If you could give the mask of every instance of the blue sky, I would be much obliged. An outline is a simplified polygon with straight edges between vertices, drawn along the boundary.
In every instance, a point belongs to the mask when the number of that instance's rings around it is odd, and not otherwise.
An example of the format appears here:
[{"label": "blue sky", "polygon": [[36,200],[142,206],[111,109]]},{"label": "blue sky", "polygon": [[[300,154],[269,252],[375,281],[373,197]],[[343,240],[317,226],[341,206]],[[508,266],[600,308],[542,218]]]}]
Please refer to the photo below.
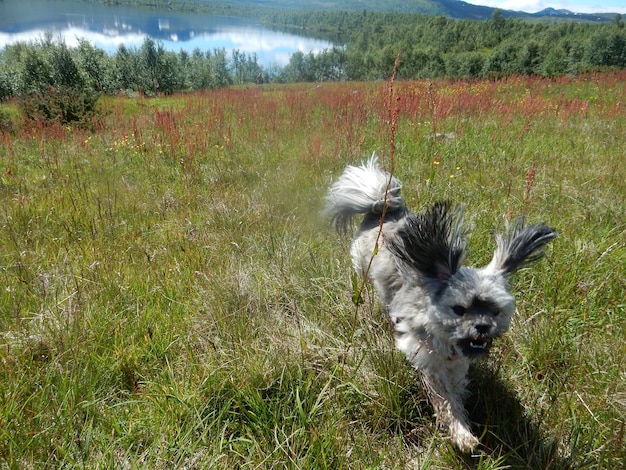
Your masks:
[{"label": "blue sky", "polygon": [[550,7],[557,9],[566,9],[574,12],[583,13],[606,12],[613,12],[626,14],[626,0],[604,0],[600,2],[592,0],[464,0],[469,3],[494,7],[505,9],[532,12],[536,12],[544,9]]}]

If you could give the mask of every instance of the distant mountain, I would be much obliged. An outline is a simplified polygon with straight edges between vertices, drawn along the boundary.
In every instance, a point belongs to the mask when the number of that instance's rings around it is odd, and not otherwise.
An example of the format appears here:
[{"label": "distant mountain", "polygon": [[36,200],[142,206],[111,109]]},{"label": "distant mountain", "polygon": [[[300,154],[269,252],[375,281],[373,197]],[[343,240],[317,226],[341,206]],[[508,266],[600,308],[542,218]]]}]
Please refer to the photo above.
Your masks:
[{"label": "distant mountain", "polygon": [[533,14],[533,15],[544,16],[570,16],[575,15],[577,14],[566,9],[561,9],[547,8],[545,9]]},{"label": "distant mountain", "polygon": [[596,22],[604,22],[613,20],[618,13],[578,13],[565,9],[546,8],[546,9],[540,11],[529,15],[538,18],[557,18],[569,20],[589,21]]},{"label": "distant mountain", "polygon": [[[308,0],[304,2],[300,0],[229,0],[232,5],[251,5],[283,9],[300,10],[304,9],[318,11],[322,10],[335,11],[369,11],[414,13],[437,16],[442,15],[458,19],[464,19],[485,20],[491,17],[496,8],[472,4],[462,0]],[[504,17],[521,18],[536,21],[575,21],[608,22],[613,20],[617,13],[605,13],[589,14],[577,13],[562,9],[547,8],[536,13],[499,9]],[[209,2],[212,0],[199,0],[199,2]]]},{"label": "distant mountain", "polygon": [[[442,11],[441,13],[453,18],[482,20],[489,19],[493,13],[495,9],[491,7],[476,5],[460,0],[429,0],[433,3],[440,5]],[[511,17],[520,17],[524,15],[524,13],[504,10],[501,10],[504,16]]]},{"label": "distant mountain", "polygon": [[[96,4],[104,4],[127,5],[185,11],[193,11],[226,16],[245,16],[258,13],[259,9],[325,11],[360,11],[383,12],[414,13],[434,16],[443,15],[453,18],[460,19],[488,20],[497,8],[477,5],[461,0],[304,0],[84,0]],[[499,9],[504,17],[520,18],[535,21],[574,21],[611,22],[617,14],[612,12],[592,14],[577,13],[562,9],[547,8],[536,13]],[[0,0],[0,4],[8,0]]]},{"label": "distant mountain", "polygon": [[[613,20],[617,14],[612,12],[590,14],[578,13],[563,9],[547,8],[535,13],[530,13],[519,11],[499,9],[504,17],[509,17],[542,20],[584,21],[597,22],[608,22]],[[454,18],[463,19],[471,19],[482,20],[489,19],[496,9],[492,7],[482,6],[473,4],[460,0],[429,0],[429,3],[435,4],[441,13]]]}]

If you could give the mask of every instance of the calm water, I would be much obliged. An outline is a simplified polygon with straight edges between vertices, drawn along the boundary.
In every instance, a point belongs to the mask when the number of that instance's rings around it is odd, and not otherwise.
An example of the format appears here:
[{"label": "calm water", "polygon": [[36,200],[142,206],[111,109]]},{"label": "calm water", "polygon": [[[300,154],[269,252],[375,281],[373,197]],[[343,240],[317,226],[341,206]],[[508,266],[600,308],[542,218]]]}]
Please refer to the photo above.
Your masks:
[{"label": "calm water", "polygon": [[260,64],[264,66],[287,64],[290,56],[296,51],[316,53],[333,46],[330,42],[275,31],[266,28],[252,19],[231,17],[223,17],[120,6],[106,6],[93,4],[79,0],[0,0],[0,48],[18,41],[27,41],[39,39],[47,31],[51,31],[55,38],[62,37],[68,46],[76,45],[79,37],[86,39],[95,46],[112,55],[120,44],[132,47],[140,47],[146,37],[161,41],[166,49],[177,52],[181,50],[192,52],[196,47],[206,52],[218,48],[256,54]]}]

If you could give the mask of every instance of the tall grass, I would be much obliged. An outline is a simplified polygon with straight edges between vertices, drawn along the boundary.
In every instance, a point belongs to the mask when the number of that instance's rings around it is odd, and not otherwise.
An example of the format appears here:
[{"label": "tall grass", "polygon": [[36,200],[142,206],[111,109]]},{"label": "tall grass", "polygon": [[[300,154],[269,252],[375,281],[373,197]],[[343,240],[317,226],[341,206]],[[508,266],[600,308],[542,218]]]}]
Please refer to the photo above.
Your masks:
[{"label": "tall grass", "polygon": [[[617,73],[553,80],[530,78],[469,82],[394,82],[394,102],[385,83],[348,83],[231,89],[159,99],[105,99],[106,125],[91,133],[67,127],[30,128],[16,124],[14,134],[2,134],[0,190],[0,455],[6,468],[86,467],[91,468],[617,468],[624,464],[626,399],[625,309],[626,75]],[[494,247],[492,234],[510,218],[524,212],[530,221],[545,220],[560,232],[545,261],[517,276],[518,312],[510,333],[497,344],[490,358],[474,368],[468,408],[482,443],[480,454],[460,456],[438,430],[414,372],[394,348],[387,322],[372,292],[367,288],[357,309],[352,302],[352,278],[347,239],[335,235],[318,216],[325,190],[346,164],[365,158],[374,150],[394,157],[394,173],[404,181],[404,197],[416,209],[441,198],[465,203],[472,227],[470,263],[487,263]],[[397,119],[390,151],[389,116]]]}]

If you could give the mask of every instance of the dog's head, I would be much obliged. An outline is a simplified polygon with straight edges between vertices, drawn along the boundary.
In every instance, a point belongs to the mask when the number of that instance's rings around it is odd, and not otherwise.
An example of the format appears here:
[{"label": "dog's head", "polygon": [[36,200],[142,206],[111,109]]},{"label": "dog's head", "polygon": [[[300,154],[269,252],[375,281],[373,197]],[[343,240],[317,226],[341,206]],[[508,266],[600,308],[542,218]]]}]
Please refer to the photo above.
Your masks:
[{"label": "dog's head", "polygon": [[425,294],[429,296],[434,309],[430,310],[428,321],[431,325],[430,333],[439,336],[438,340],[453,347],[453,353],[472,358],[487,354],[493,339],[501,335],[508,329],[515,307],[514,299],[509,290],[509,278],[521,268],[543,256],[545,245],[557,236],[555,230],[542,223],[524,227],[523,217],[515,219],[504,233],[496,237],[497,245],[493,258],[487,266],[477,269],[462,266],[466,255],[465,231],[462,226],[463,210],[461,206],[452,206],[446,202],[435,203],[425,214],[411,214],[406,217],[404,226],[389,241],[388,247],[398,260],[398,266],[409,282],[416,283]]}]

